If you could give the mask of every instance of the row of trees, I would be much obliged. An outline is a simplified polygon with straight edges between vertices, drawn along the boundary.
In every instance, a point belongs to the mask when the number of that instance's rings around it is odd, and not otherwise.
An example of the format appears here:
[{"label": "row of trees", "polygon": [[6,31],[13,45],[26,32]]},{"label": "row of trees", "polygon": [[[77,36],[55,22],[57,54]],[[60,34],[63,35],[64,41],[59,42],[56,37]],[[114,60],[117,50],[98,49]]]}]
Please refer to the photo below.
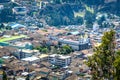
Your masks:
[{"label": "row of trees", "polygon": [[88,60],[86,64],[90,67],[92,75],[92,80],[120,80],[120,51],[116,51],[115,49],[116,45],[115,38],[115,31],[112,30],[103,34],[105,35],[102,37],[102,42],[100,46],[95,48],[94,51],[94,55],[88,58]]},{"label": "row of trees", "polygon": [[46,46],[38,46],[34,48],[34,49],[38,50],[43,53],[47,53],[52,49],[50,47]]},{"label": "row of trees", "polygon": [[70,53],[74,51],[73,50],[69,45],[65,45],[63,46],[57,50],[57,54],[64,54],[65,55]]},{"label": "row of trees", "polygon": [[55,46],[38,46],[33,49],[36,49],[43,53],[50,53],[50,52],[54,54],[64,54],[65,55],[70,53],[74,51],[73,50],[69,45],[65,45],[61,47]]}]

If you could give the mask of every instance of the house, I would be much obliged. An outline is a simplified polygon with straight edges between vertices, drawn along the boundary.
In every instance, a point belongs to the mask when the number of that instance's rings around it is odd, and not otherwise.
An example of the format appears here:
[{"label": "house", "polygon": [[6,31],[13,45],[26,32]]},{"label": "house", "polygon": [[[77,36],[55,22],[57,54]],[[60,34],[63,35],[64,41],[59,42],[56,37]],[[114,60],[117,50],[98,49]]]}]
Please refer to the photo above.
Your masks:
[{"label": "house", "polygon": [[21,24],[15,23],[9,23],[8,26],[9,26],[14,30],[22,28],[26,28],[27,27]]},{"label": "house", "polygon": [[54,54],[53,55],[49,55],[48,61],[52,64],[59,66],[63,66],[62,67],[70,65],[70,64],[72,60],[71,56],[66,56]]}]

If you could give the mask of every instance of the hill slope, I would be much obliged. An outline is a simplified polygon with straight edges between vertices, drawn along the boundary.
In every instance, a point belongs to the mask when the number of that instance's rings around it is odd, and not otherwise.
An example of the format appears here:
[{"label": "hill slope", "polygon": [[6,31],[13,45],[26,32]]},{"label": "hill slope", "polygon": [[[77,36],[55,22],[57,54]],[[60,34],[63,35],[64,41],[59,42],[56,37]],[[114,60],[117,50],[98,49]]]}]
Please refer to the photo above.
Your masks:
[{"label": "hill slope", "polygon": [[95,21],[95,16],[97,12],[101,12],[110,13],[118,15],[120,15],[120,0],[63,0],[65,1],[61,0],[53,0],[53,3],[48,5],[44,8],[41,10],[40,11],[40,16],[45,19],[46,22],[50,25],[58,26],[61,25],[66,25],[79,24],[83,24],[83,17],[85,16],[84,20],[85,18],[87,19],[92,18],[86,22],[90,22],[91,23]]}]

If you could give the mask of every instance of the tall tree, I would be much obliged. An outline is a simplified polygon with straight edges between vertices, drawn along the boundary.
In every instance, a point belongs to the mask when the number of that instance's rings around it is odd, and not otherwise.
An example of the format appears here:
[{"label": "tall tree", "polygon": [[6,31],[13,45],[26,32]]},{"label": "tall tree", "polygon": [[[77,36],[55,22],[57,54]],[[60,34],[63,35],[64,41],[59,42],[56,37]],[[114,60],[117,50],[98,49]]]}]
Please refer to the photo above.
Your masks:
[{"label": "tall tree", "polygon": [[7,77],[7,75],[5,71],[3,71],[3,80],[8,80]]},{"label": "tall tree", "polygon": [[92,76],[92,80],[105,80],[105,79],[109,80],[113,79],[113,73],[115,72],[115,68],[114,68],[113,64],[115,60],[115,32],[112,30],[108,31],[110,32],[105,32],[103,37],[102,38],[102,42],[100,46],[95,48],[94,51],[94,53],[92,57],[89,57],[88,62],[87,60],[87,65],[91,68]]},{"label": "tall tree", "polygon": [[114,62],[115,72],[114,76],[114,80],[120,80],[120,51],[118,51],[116,55],[116,58]]}]

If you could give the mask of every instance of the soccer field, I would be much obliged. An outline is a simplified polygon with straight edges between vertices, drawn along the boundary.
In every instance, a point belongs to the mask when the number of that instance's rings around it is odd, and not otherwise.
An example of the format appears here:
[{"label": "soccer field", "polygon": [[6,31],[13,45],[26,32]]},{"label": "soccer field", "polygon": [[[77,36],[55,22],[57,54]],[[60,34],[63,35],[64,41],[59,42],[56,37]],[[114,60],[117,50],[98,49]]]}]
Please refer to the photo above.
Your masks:
[{"label": "soccer field", "polygon": [[18,36],[13,36],[6,38],[8,37],[4,37],[0,38],[0,42],[6,42],[12,40],[23,38],[28,36],[24,35],[20,35]]}]

